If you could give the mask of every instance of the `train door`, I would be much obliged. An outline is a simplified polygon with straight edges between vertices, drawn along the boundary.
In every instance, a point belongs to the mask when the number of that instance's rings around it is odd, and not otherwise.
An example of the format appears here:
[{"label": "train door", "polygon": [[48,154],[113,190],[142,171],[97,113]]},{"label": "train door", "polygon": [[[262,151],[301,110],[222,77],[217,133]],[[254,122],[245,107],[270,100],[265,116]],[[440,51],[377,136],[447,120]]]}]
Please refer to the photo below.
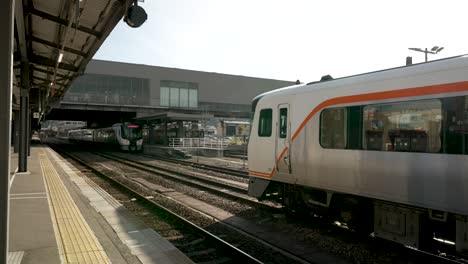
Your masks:
[{"label": "train door", "polygon": [[290,136],[291,138],[290,131],[289,104],[279,104],[278,107],[278,116],[276,124],[277,129],[276,138],[276,144],[275,148],[276,150],[276,170],[280,173],[284,173],[291,174],[291,160],[290,153],[291,155]]}]

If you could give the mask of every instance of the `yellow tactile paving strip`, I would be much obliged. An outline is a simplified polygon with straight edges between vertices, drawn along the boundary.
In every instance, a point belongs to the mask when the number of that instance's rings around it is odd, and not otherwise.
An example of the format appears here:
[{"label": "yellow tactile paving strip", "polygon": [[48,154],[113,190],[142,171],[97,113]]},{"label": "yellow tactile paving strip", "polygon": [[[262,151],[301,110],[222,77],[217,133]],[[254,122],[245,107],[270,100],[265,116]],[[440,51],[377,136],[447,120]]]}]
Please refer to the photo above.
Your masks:
[{"label": "yellow tactile paving strip", "polygon": [[53,223],[56,234],[59,250],[63,263],[77,263],[90,264],[111,263],[105,252],[97,239],[80,212],[49,159],[43,151],[43,155],[39,155],[40,159],[41,169],[44,176],[49,196]]}]

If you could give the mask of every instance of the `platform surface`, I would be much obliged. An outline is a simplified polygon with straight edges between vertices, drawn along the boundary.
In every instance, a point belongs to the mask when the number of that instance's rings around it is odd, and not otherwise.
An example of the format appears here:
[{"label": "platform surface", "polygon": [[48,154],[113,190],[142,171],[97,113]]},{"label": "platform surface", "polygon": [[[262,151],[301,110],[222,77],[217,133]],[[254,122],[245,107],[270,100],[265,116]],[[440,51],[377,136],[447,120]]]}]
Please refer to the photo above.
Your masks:
[{"label": "platform surface", "polygon": [[11,175],[12,181],[10,194],[9,263],[169,263],[192,263],[192,261],[166,240],[147,226],[102,189],[86,177],[70,163],[66,161],[46,145],[34,144],[31,148],[31,154],[28,160],[28,173],[15,173],[17,165],[17,153],[11,153]]}]

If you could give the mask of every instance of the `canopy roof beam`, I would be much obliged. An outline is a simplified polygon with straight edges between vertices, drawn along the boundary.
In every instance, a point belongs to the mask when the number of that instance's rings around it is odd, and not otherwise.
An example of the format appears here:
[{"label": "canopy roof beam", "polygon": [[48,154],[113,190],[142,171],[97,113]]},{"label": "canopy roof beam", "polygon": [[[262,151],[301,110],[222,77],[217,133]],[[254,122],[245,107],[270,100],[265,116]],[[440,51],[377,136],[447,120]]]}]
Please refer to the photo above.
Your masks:
[{"label": "canopy roof beam", "polygon": [[[28,11],[29,14],[35,15],[48,20],[52,21],[61,25],[68,26],[69,21],[42,11],[38,10],[34,8],[29,8]],[[94,36],[99,39],[102,37],[102,33],[93,29],[82,26],[72,22],[71,27],[83,32]]]},{"label": "canopy roof beam", "polygon": [[[32,41],[38,43],[43,44],[50,47],[60,50],[60,46],[57,44],[53,42],[49,41],[33,36],[29,39]],[[64,47],[64,51],[69,52],[82,57],[86,57],[87,55],[87,54],[79,50],[73,49],[68,47]]]},{"label": "canopy roof beam", "polygon": [[[39,80],[45,82],[45,83],[50,85],[50,80],[48,80],[48,79],[36,76],[32,76],[33,79]],[[65,85],[66,84],[57,82],[53,85],[57,86],[61,86],[65,87]],[[61,80],[56,80],[59,81],[63,81]]]},{"label": "canopy roof beam", "polygon": [[[42,68],[36,67],[33,66],[33,71],[41,72],[44,73],[52,75],[55,73],[53,72]],[[69,76],[61,74],[58,74],[57,72],[56,76],[64,79],[72,78],[73,76],[74,75]]]},{"label": "canopy roof beam", "polygon": [[[42,66],[53,67],[53,69],[56,65],[56,61],[43,56],[32,54],[34,55],[31,55],[30,61],[35,64],[42,65]],[[65,70],[73,72],[77,72],[78,71],[78,67],[75,66],[70,64],[63,63],[59,63],[58,66],[59,69]]]}]

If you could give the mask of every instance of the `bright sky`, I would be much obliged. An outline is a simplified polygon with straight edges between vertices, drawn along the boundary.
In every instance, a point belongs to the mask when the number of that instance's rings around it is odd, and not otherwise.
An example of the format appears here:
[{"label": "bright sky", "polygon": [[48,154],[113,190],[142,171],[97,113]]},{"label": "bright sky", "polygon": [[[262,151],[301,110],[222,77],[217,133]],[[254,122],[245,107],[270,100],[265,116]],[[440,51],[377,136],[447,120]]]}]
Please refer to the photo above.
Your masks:
[{"label": "bright sky", "polygon": [[331,74],[334,78],[404,65],[406,56],[413,56],[413,63],[424,62],[424,53],[411,51],[407,48],[431,48],[436,45],[445,47],[439,54],[427,56],[431,60],[468,53],[468,1],[464,0],[389,0],[385,1],[315,0],[146,0],[141,5],[148,14],[148,19],[140,28],[134,29],[121,22],[109,36],[94,58],[108,60],[257,77],[306,82],[317,80],[323,75]]}]

